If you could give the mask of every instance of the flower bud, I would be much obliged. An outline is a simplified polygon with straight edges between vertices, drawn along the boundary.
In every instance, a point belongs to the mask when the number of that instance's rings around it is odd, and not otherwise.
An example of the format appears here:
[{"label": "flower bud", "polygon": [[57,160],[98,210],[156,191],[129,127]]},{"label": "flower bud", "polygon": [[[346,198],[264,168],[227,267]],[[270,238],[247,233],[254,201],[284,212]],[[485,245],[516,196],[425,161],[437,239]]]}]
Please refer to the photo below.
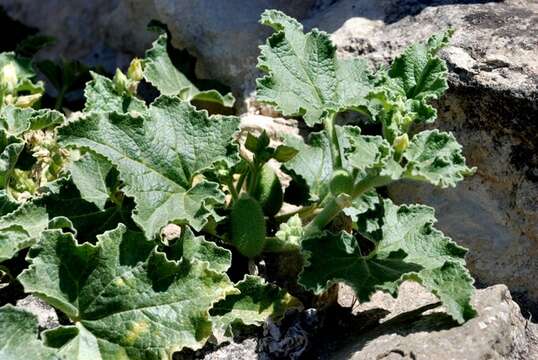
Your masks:
[{"label": "flower bud", "polygon": [[398,136],[394,139],[393,146],[396,152],[399,154],[403,153],[408,147],[409,145],[409,139],[407,133]]},{"label": "flower bud", "polygon": [[17,76],[17,71],[15,66],[13,63],[9,63],[2,67],[1,72],[1,76],[0,80],[6,87],[8,92],[11,93],[13,92],[16,86],[18,81]]},{"label": "flower bud", "polygon": [[18,97],[15,102],[15,106],[23,108],[27,108],[32,106],[41,98],[42,94],[38,93],[37,94],[33,94],[29,95],[21,96]]},{"label": "flower bud", "polygon": [[136,58],[131,61],[131,62],[127,72],[127,76],[130,80],[135,81],[141,81],[143,77],[142,61],[140,59]]}]

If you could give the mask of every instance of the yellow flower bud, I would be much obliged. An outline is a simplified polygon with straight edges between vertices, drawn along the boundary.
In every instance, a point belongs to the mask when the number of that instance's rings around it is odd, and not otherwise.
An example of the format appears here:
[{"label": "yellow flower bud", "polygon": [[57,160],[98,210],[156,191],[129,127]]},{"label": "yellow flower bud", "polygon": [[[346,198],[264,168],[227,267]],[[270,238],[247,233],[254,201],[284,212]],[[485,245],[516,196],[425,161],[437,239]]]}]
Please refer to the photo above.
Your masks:
[{"label": "yellow flower bud", "polygon": [[393,145],[393,146],[397,153],[402,153],[408,148],[409,144],[409,138],[406,132],[402,135],[397,136],[394,140]]},{"label": "yellow flower bud", "polygon": [[37,94],[33,94],[29,95],[21,96],[18,97],[15,102],[15,106],[23,108],[27,108],[33,106],[42,96],[41,92]]},{"label": "yellow flower bud", "polygon": [[140,59],[136,58],[131,61],[131,62],[127,72],[127,75],[130,80],[137,81],[141,81],[143,77],[143,73],[142,62]]},{"label": "yellow flower bud", "polygon": [[6,87],[8,92],[12,93],[14,90],[16,86],[18,81],[17,76],[17,71],[15,66],[13,63],[9,63],[2,67],[1,72],[1,80],[0,80]]}]

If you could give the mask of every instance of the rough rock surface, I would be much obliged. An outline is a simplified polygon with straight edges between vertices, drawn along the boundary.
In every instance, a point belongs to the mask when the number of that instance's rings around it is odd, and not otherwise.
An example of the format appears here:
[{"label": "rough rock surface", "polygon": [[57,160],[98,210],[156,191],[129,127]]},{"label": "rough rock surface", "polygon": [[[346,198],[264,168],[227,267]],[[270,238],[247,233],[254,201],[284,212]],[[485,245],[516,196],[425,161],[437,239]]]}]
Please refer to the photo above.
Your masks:
[{"label": "rough rock surface", "polygon": [[60,325],[58,317],[56,311],[50,306],[46,303],[40,299],[32,295],[28,295],[28,296],[24,298],[17,301],[16,306],[29,312],[37,316],[38,323],[40,328],[45,329],[49,329],[54,328]]},{"label": "rough rock surface", "polygon": [[355,360],[378,359],[389,360],[404,359],[469,360],[496,359],[525,360],[538,358],[538,347],[536,325],[529,323],[522,317],[518,305],[513,302],[506,286],[498,285],[477,291],[472,302],[478,312],[478,316],[461,326],[456,326],[450,318],[442,312],[442,308],[427,311],[417,317],[411,317],[409,311],[436,301],[433,297],[417,284],[405,283],[401,286],[398,299],[394,299],[387,295],[376,294],[371,302],[360,306],[356,310],[359,317],[361,312],[378,308],[390,311],[389,315],[376,328],[346,340],[348,344],[330,358],[337,360]]}]

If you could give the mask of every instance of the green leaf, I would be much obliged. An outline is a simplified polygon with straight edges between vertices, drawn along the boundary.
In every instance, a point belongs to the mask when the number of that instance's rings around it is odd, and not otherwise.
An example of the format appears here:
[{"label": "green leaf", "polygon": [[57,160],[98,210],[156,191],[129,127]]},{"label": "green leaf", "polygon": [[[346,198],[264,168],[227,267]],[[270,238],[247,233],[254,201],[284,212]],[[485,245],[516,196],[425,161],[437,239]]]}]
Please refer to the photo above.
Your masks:
[{"label": "green leaf", "polygon": [[146,111],[146,107],[145,102],[126,92],[119,92],[112,80],[104,76],[98,74],[94,72],[90,72],[93,79],[87,83],[84,92],[86,100],[84,112],[96,111],[125,113],[130,112],[135,112],[142,113]]},{"label": "green leaf", "polygon": [[6,136],[6,133],[0,129],[0,189],[6,189],[5,197],[9,199],[9,195],[7,191],[11,177],[15,168],[15,165],[24,147],[24,143],[18,138],[10,136]]},{"label": "green leaf", "polygon": [[182,73],[176,67],[173,63],[167,50],[168,42],[168,35],[164,31],[154,42],[152,48],[147,51],[144,61],[144,78],[150,83],[157,88],[162,95],[166,95],[173,96],[178,95],[183,99],[187,101],[193,100],[203,102],[212,103],[216,103],[225,107],[233,107],[235,100],[231,93],[222,96],[218,91],[214,90],[201,91]]},{"label": "green leaf", "polygon": [[[59,336],[64,338],[63,348],[80,349],[80,344],[86,343],[94,354],[99,354],[103,360],[120,358],[133,359],[149,359],[170,358],[174,352],[187,347],[196,349],[202,346],[211,333],[211,324],[208,311],[216,302],[237,291],[226,275],[211,270],[206,262],[182,260],[177,262],[168,260],[165,255],[153,249],[153,243],[148,241],[139,233],[129,232],[121,225],[116,229],[99,236],[97,245],[85,244],[79,245],[72,235],[55,230],[43,232],[41,241],[29,252],[31,266],[20,275],[19,279],[27,292],[33,293],[64,312],[77,324],[78,335],[72,327],[51,335],[60,343]],[[71,341],[65,341],[70,335]]]},{"label": "green leaf", "polygon": [[425,43],[417,43],[410,46],[403,53],[394,60],[388,74],[392,80],[391,86],[396,86],[400,92],[404,94],[409,99],[413,99],[419,101],[425,101],[439,98],[448,88],[447,81],[447,68],[445,62],[436,55],[440,48],[447,45],[452,32],[448,31],[447,33],[435,35]]},{"label": "green leaf", "polygon": [[38,338],[38,322],[36,316],[26,311],[17,308],[9,304],[0,308],[0,327],[2,330],[0,333],[0,358],[6,360],[31,359],[49,360],[61,358],[54,349],[46,347]]},{"label": "green leaf", "polygon": [[[7,193],[5,189],[0,189],[0,216],[2,216],[10,213],[16,210],[19,205],[18,203],[14,202],[11,198]],[[2,187],[0,183],[0,188]]]},{"label": "green leaf", "polygon": [[65,120],[63,114],[57,111],[48,109],[35,110],[30,108],[20,108],[10,105],[8,105],[1,110],[0,117],[0,124],[7,134],[13,136],[19,136],[29,130],[38,130],[53,127],[62,124]]},{"label": "green leaf", "polygon": [[258,68],[267,75],[257,81],[257,100],[273,105],[286,116],[303,116],[307,125],[312,126],[320,122],[328,114],[352,109],[359,110],[366,107],[365,97],[371,89],[366,62],[361,59],[340,60],[336,58],[335,47],[326,33],[315,29],[304,35],[302,25],[295,20],[276,10],[266,10],[261,16],[261,23],[271,27],[276,31],[260,48],[261,54],[258,60]]},{"label": "green leaf", "polygon": [[194,185],[192,181],[194,176],[202,171],[210,168],[215,162],[223,160],[233,164],[237,158],[237,147],[233,142],[234,133],[238,130],[239,118],[231,116],[210,116],[204,111],[197,111],[190,105],[174,97],[160,97],[148,108],[147,115],[133,116],[128,114],[104,113],[93,113],[59,130],[60,143],[91,150],[104,156],[119,170],[125,194],[133,197],[137,205],[133,217],[134,221],[141,226],[148,238],[153,238],[163,226],[171,222],[188,223],[196,230],[200,230],[212,212],[212,205],[224,202],[224,195],[219,189],[218,184],[204,180]]},{"label": "green leaf", "polygon": [[427,181],[434,185],[444,188],[451,187],[455,187],[456,183],[464,179],[464,176],[468,176],[474,174],[476,168],[469,168],[466,164],[461,145],[457,141],[452,133],[442,132],[435,130],[428,130],[419,133],[414,136],[409,146],[402,156],[408,161],[404,177],[415,180]]},{"label": "green leaf", "polygon": [[288,309],[302,307],[300,301],[282,289],[275,285],[269,284],[262,278],[257,276],[246,275],[244,279],[236,284],[236,288],[240,291],[240,294],[232,294],[214,305],[210,312],[215,326],[214,332],[217,337],[232,337],[234,328],[241,325],[262,325],[267,318],[271,318],[276,321],[280,319]]},{"label": "green leaf", "polygon": [[361,227],[359,222],[359,229],[363,234],[377,243],[376,256],[385,257],[396,251],[404,251],[407,255],[404,261],[419,265],[424,269],[408,277],[420,282],[433,293],[439,296],[441,300],[447,307],[447,312],[456,320],[461,323],[473,316],[474,311],[469,303],[474,290],[472,285],[473,281],[465,267],[465,259],[466,249],[458,245],[433,226],[436,221],[433,209],[427,206],[419,205],[407,205],[397,206],[387,199],[383,203],[383,209],[380,215],[380,221],[382,225],[379,232],[373,233]]},{"label": "green leaf", "polygon": [[311,133],[308,139],[308,144],[303,141],[301,137],[290,135],[285,136],[285,144],[297,150],[297,155],[283,165],[282,169],[294,179],[298,181],[304,181],[309,188],[311,201],[320,201],[329,191],[329,183],[331,179],[333,171],[333,164],[331,155],[330,142],[325,132]]},{"label": "green leaf", "polygon": [[368,301],[370,297],[375,291],[380,290],[395,294],[403,275],[421,270],[421,266],[405,261],[406,255],[404,251],[396,251],[384,256],[378,256],[374,253],[366,254],[354,236],[343,231],[337,234],[326,232],[319,233],[314,236],[303,239],[302,244],[305,261],[305,267],[299,277],[300,284],[317,294],[321,293],[337,282],[343,282],[352,287],[361,302]]},{"label": "green leaf", "polygon": [[166,252],[170,260],[179,260],[184,258],[190,261],[196,260],[208,262],[210,269],[220,273],[225,273],[231,265],[231,253],[230,251],[219,246],[213,242],[205,240],[203,236],[195,236],[190,228],[185,227],[180,237],[175,243],[170,246],[170,251]]},{"label": "green leaf", "polygon": [[126,225],[130,228],[137,228],[131,219],[131,212],[134,206],[129,199],[125,199],[119,204],[114,204],[101,210],[94,204],[83,199],[80,193],[72,181],[66,180],[62,180],[57,192],[47,196],[39,202],[46,208],[51,219],[59,217],[64,217],[70,221],[74,229],[79,235],[82,240],[94,242],[95,236],[116,227],[120,222]]},{"label": "green leaf", "polygon": [[275,153],[273,154],[273,158],[277,161],[283,163],[289,161],[294,158],[297,154],[298,150],[289,146],[284,145],[280,145],[275,149]]},{"label": "green leaf", "polygon": [[87,152],[78,160],[70,164],[69,169],[73,183],[74,183],[80,192],[81,198],[96,205],[99,210],[104,210],[105,204],[109,197],[109,190],[106,181],[107,177],[113,166],[105,157],[91,152]]},{"label": "green leaf", "polygon": [[476,316],[477,312],[470,303],[472,297],[474,293],[473,280],[469,273],[460,263],[451,262],[447,262],[441,267],[423,270],[417,274],[413,274],[407,278],[416,281],[420,283],[440,299],[448,314],[460,324]]},{"label": "green leaf", "polygon": [[380,198],[378,194],[375,190],[370,190],[353,199],[352,202],[352,206],[347,208],[343,208],[343,212],[353,220],[351,221],[357,222],[358,216],[370,210],[373,210],[380,202]]},{"label": "green leaf", "polygon": [[355,169],[359,170],[361,174],[369,174],[378,175],[392,157],[393,153],[389,143],[380,136],[362,135],[360,127],[352,126],[336,126],[335,128],[338,139],[343,165],[343,167],[349,170]]}]

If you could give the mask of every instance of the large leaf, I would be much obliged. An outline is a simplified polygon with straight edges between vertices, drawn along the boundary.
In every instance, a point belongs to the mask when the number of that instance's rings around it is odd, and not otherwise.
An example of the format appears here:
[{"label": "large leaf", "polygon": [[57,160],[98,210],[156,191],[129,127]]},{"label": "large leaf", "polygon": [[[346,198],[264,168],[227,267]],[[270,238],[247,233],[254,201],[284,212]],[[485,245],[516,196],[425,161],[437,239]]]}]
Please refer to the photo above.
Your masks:
[{"label": "large leaf", "polygon": [[261,48],[261,54],[258,60],[258,68],[268,74],[257,81],[257,100],[274,105],[286,116],[302,116],[309,126],[321,122],[323,117],[329,113],[343,111],[349,109],[359,109],[366,106],[365,97],[371,89],[366,63],[360,59],[339,60],[336,56],[335,48],[327,34],[316,29],[304,35],[302,25],[295,20],[276,10],[267,10],[262,14],[261,23],[271,27],[276,31]]},{"label": "large leaf", "polygon": [[307,238],[302,241],[306,265],[299,277],[299,282],[306,288],[319,294],[326,290],[334,283],[343,282],[352,287],[360,301],[368,301],[371,295],[377,290],[382,290],[395,294],[403,275],[421,270],[421,266],[405,261],[406,254],[402,251],[396,251],[384,256],[368,255],[354,236],[346,232],[335,233],[323,232]]},{"label": "large leaf", "polygon": [[395,251],[404,251],[407,255],[404,261],[419,265],[424,269],[410,277],[420,282],[440,298],[447,307],[447,311],[457,322],[463,322],[474,315],[474,310],[470,304],[470,300],[474,290],[472,285],[473,281],[465,267],[465,259],[466,249],[458,245],[433,226],[436,221],[433,209],[427,206],[419,205],[395,205],[389,200],[384,200],[382,210],[379,214],[381,226],[380,230],[372,233],[359,224],[359,230],[367,237],[378,244],[374,253],[380,257],[387,257]]},{"label": "large leaf", "polygon": [[0,262],[13,257],[19,250],[32,246],[42,231],[47,228],[48,222],[48,216],[46,210],[31,203],[26,203],[13,212],[4,216],[0,217]]},{"label": "large leaf", "polygon": [[93,111],[114,112],[112,111],[123,113],[132,111],[137,112],[143,112],[146,110],[146,106],[144,102],[131,94],[117,89],[112,80],[106,77],[93,72],[91,72],[92,80],[87,83],[84,92],[86,100],[84,111],[87,112]]},{"label": "large leaf", "polygon": [[112,164],[103,156],[91,152],[87,152],[78,160],[70,164],[69,168],[72,180],[80,192],[82,199],[83,199],[96,205],[101,210],[103,210],[106,202],[110,196],[106,180],[108,175],[112,168]]},{"label": "large leaf", "polygon": [[442,132],[435,130],[428,130],[419,133],[414,136],[408,148],[403,155],[408,162],[406,168],[405,177],[410,179],[426,181],[434,185],[444,188],[451,186],[455,187],[456,183],[464,179],[464,176],[472,175],[476,169],[467,167],[462,151],[462,147],[457,141],[452,133]]},{"label": "large leaf", "polygon": [[224,195],[218,188],[218,184],[204,180],[194,185],[192,181],[194,175],[210,167],[216,162],[222,160],[235,161],[237,148],[233,141],[233,137],[238,128],[239,118],[231,116],[210,116],[204,111],[196,111],[191,105],[173,97],[159,97],[149,108],[146,115],[135,116],[128,114],[106,113],[93,113],[59,130],[61,144],[89,149],[104,156],[116,166],[125,185],[123,190],[128,196],[133,196],[137,204],[133,218],[142,228],[149,239],[159,232],[160,228],[170,222],[186,222],[198,230],[205,224],[207,217],[211,215],[211,205],[224,201]]},{"label": "large leaf", "polygon": [[262,325],[267,318],[271,318],[276,321],[282,317],[288,309],[301,307],[299,300],[295,298],[282,289],[275,285],[266,283],[265,280],[257,276],[246,275],[244,279],[235,285],[241,294],[232,294],[214,305],[210,312],[215,326],[214,332],[219,336],[232,337],[234,327],[241,325]]},{"label": "large leaf", "polygon": [[79,246],[72,235],[53,230],[44,232],[41,240],[29,254],[31,266],[20,275],[19,279],[27,292],[33,293],[64,312],[75,323],[76,327],[61,328],[47,335],[48,343],[54,343],[70,353],[80,353],[82,343],[95,358],[110,359],[150,359],[171,358],[172,353],[186,347],[195,349],[201,347],[211,333],[211,324],[208,311],[214,303],[237,291],[226,275],[211,270],[208,263],[195,260],[170,261],[139,233],[129,232],[122,224],[116,229],[99,236],[98,243],[94,246],[87,243]]},{"label": "large leaf", "polygon": [[17,308],[11,305],[6,305],[0,308],[0,358],[4,360],[35,359],[44,360],[61,359],[56,350],[45,346],[38,338],[38,322],[36,316],[26,311]]},{"label": "large leaf", "polygon": [[231,93],[222,96],[218,91],[214,90],[201,91],[182,73],[181,73],[173,63],[168,52],[168,36],[164,31],[154,42],[152,48],[147,51],[144,61],[144,78],[159,90],[162,95],[178,95],[183,99],[187,101],[195,100],[203,102],[216,103],[226,107],[232,107],[235,101]]}]

